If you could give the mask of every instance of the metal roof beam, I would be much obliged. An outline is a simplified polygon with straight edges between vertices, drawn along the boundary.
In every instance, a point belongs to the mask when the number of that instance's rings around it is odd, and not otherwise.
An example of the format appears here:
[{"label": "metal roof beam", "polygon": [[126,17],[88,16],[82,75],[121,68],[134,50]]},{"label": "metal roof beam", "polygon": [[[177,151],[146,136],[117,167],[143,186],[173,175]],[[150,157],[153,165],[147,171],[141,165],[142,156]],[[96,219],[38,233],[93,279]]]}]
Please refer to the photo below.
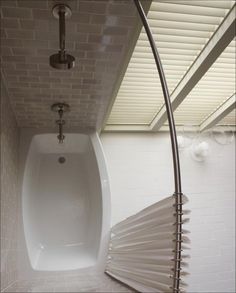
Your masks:
[{"label": "metal roof beam", "polygon": [[[194,87],[220,55],[233,39],[235,36],[236,9],[236,5],[234,5],[223,21],[201,52],[185,75],[180,82],[171,95],[171,99],[173,111],[175,111],[191,91]],[[155,117],[150,125],[151,131],[158,131],[167,120],[167,114],[164,104],[160,110]]]},{"label": "metal roof beam", "polygon": [[235,94],[228,99],[214,112],[200,125],[200,131],[203,131],[210,128],[215,125],[225,117],[235,108],[236,104],[236,98]]}]

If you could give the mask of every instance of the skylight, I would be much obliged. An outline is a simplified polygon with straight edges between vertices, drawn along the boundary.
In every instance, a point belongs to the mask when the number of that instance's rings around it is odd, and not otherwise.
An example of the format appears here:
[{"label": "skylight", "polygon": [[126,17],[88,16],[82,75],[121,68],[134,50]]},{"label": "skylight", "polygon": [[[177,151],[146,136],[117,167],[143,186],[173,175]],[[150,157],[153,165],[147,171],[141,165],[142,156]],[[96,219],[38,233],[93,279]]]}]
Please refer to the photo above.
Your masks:
[{"label": "skylight", "polygon": [[[217,29],[221,27],[223,20],[227,17],[230,10],[233,7],[234,1],[203,1],[159,0],[153,2],[148,13],[148,19],[157,44],[171,94],[175,91],[183,78],[188,72]],[[124,129],[131,130],[135,126],[137,130],[142,130],[142,126],[148,129],[153,131],[159,112],[163,110],[163,96],[152,53],[144,29],[142,29],[131,57],[116,97],[105,129],[114,130]],[[231,42],[224,51],[190,92],[179,106],[175,112],[176,123],[180,125],[191,124],[200,126],[217,107],[231,96],[235,92],[234,84],[235,70],[234,66],[235,62],[235,40]],[[167,123],[163,120],[162,125]]]},{"label": "skylight", "polygon": [[235,40],[233,40],[206,73],[187,97],[180,105],[175,112],[175,120],[177,125],[189,124],[192,125],[200,125],[222,104],[235,93],[235,66],[236,62],[235,53]]}]

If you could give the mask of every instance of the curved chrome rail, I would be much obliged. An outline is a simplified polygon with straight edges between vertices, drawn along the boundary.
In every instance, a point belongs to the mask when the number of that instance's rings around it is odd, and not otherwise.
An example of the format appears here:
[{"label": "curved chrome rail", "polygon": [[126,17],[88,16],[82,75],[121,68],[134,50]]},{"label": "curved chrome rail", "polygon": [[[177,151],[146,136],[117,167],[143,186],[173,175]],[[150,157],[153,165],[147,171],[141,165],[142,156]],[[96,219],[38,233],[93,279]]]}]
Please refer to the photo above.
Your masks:
[{"label": "curved chrome rail", "polygon": [[139,0],[134,0],[135,4],[144,27],[151,47],[158,71],[163,93],[164,97],[168,120],[170,130],[170,134],[172,151],[173,166],[174,172],[174,182],[175,190],[174,194],[175,198],[176,218],[176,229],[175,260],[175,264],[173,276],[173,292],[176,293],[180,292],[180,280],[181,262],[182,226],[182,204],[183,206],[182,194],[181,179],[179,157],[176,130],[171,102],[168,88],[163,68],[159,54],[149,25],[145,13],[141,4]]}]

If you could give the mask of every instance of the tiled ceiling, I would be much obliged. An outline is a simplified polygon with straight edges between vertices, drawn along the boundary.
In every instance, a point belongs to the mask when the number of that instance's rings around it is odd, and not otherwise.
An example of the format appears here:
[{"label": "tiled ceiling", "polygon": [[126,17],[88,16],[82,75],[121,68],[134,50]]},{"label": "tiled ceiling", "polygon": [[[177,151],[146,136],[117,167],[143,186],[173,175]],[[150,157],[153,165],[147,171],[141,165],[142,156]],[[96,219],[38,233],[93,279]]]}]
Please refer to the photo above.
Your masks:
[{"label": "tiled ceiling", "polygon": [[55,113],[50,113],[50,104],[60,101],[69,103],[72,111],[66,115],[67,125],[84,128],[100,128],[108,105],[112,90],[115,84],[120,65],[129,46],[129,42],[137,28],[138,18],[132,1],[116,0],[66,0],[62,2],[71,5],[72,11],[72,17],[66,21],[66,48],[69,54],[75,55],[76,61],[76,67],[68,71],[55,70],[49,66],[49,56],[58,52],[58,21],[52,15],[51,10],[54,4],[62,1],[46,0],[1,0],[1,60],[3,77],[19,126],[24,127],[50,127],[54,125]]},{"label": "tiled ceiling", "polygon": [[[163,65],[170,93],[172,95],[190,70],[201,53],[224,22],[225,18],[233,11],[234,1],[228,0],[219,0],[203,1],[193,0],[189,1],[179,0],[153,0],[147,16]],[[131,130],[136,126],[135,130],[153,130],[153,123],[163,109],[163,95],[152,52],[144,29],[142,29],[116,96],[105,130]],[[231,42],[197,83],[178,107],[174,114],[177,125],[193,125],[200,126],[222,103],[235,93],[235,39]]]}]

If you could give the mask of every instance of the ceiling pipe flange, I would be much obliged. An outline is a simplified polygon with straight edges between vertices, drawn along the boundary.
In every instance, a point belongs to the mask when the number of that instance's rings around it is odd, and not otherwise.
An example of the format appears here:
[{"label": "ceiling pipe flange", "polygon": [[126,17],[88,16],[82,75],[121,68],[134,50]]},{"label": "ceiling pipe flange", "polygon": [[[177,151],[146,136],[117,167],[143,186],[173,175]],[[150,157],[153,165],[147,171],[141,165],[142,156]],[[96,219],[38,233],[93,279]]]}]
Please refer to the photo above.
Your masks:
[{"label": "ceiling pipe flange", "polygon": [[57,19],[59,19],[59,14],[60,12],[64,12],[65,14],[65,18],[67,18],[67,19],[71,17],[72,13],[71,9],[68,5],[64,4],[57,4],[53,6],[52,11],[53,16]]},{"label": "ceiling pipe flange", "polygon": [[75,65],[75,59],[72,55],[68,54],[67,53],[63,55],[63,59],[61,58],[60,51],[59,52],[59,53],[54,54],[50,56],[49,60],[50,66],[56,69],[65,70],[73,68]]},{"label": "ceiling pipe flange", "polygon": [[54,112],[57,112],[61,110],[63,111],[63,113],[71,111],[70,110],[70,106],[68,104],[64,103],[55,103],[51,106],[51,110]]}]

